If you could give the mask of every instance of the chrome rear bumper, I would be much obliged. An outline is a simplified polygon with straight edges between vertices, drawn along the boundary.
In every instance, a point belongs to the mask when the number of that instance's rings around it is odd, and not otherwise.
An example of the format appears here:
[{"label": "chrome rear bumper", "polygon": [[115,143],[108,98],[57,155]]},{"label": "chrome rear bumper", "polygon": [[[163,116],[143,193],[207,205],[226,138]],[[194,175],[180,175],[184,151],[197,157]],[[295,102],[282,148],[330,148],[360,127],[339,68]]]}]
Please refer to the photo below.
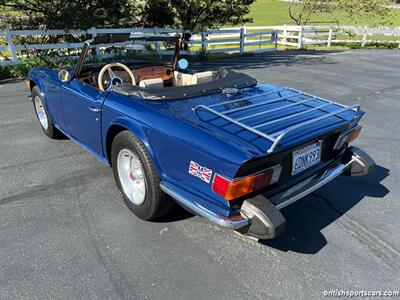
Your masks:
[{"label": "chrome rear bumper", "polygon": [[250,218],[246,217],[247,216],[241,214],[237,216],[229,218],[216,213],[209,210],[200,204],[194,201],[190,200],[181,193],[179,193],[166,186],[161,183],[160,187],[165,193],[169,195],[173,198],[181,205],[194,213],[207,219],[212,222],[217,224],[223,227],[231,229],[238,229],[247,225],[250,224]]},{"label": "chrome rear bumper", "polygon": [[346,164],[341,163],[325,171],[322,175],[318,173],[297,184],[289,189],[280,193],[269,198],[270,201],[274,203],[278,203],[276,206],[277,209],[282,209],[287,206],[306,196],[311,193],[320,188],[334,179],[343,173],[348,169],[352,162],[352,161]]},{"label": "chrome rear bumper", "polygon": [[[283,231],[284,225],[284,219],[279,210],[293,203],[320,188],[340,175],[358,176],[367,174],[373,171],[375,164],[372,158],[360,149],[351,146],[348,150],[352,152],[352,157],[349,162],[336,164],[323,172],[314,175],[286,190],[273,196],[268,199],[260,195],[249,199],[245,200],[240,211],[240,215],[229,218],[221,215],[209,210],[195,201],[190,200],[188,195],[184,195],[176,192],[172,189],[162,184],[160,186],[163,191],[171,196],[180,204],[194,213],[207,219],[223,227],[231,229],[241,229],[240,231],[259,238],[273,238]],[[259,234],[261,226],[265,226],[265,234]],[[252,232],[252,227],[257,227],[257,233]],[[263,201],[260,201],[260,197],[263,197]],[[276,206],[271,204],[276,202]],[[256,222],[258,226],[253,226]],[[279,229],[275,227],[279,225]]]},{"label": "chrome rear bumper", "polygon": [[314,175],[299,183],[287,190],[269,198],[272,203],[277,203],[276,208],[281,209],[293,203],[320,188],[340,175],[357,176],[361,176],[369,174],[374,170],[375,164],[372,158],[366,153],[360,149],[355,147],[350,147],[348,150],[352,152],[351,160],[347,163],[340,163],[326,170],[322,175],[319,173]]}]

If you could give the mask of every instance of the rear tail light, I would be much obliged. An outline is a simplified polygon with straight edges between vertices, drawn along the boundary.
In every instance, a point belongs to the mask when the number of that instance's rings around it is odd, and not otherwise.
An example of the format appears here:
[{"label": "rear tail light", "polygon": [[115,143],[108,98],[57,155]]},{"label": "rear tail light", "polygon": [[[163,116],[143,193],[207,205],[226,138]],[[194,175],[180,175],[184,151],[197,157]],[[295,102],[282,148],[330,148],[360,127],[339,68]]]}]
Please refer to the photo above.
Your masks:
[{"label": "rear tail light", "polygon": [[267,170],[257,174],[234,180],[228,179],[218,174],[215,174],[213,182],[212,189],[215,193],[219,195],[228,201],[231,201],[245,195],[260,189],[278,181],[280,174],[281,170],[281,166],[276,166]]},{"label": "rear tail light", "polygon": [[358,137],[360,133],[362,128],[363,127],[359,126],[355,128],[348,136],[346,140],[347,143],[349,143],[358,138]]},{"label": "rear tail light", "polygon": [[345,143],[349,144],[351,142],[355,140],[359,135],[362,128],[360,125],[357,125],[357,126],[349,130],[342,133],[341,133],[334,146],[334,150],[338,150],[342,148]]}]

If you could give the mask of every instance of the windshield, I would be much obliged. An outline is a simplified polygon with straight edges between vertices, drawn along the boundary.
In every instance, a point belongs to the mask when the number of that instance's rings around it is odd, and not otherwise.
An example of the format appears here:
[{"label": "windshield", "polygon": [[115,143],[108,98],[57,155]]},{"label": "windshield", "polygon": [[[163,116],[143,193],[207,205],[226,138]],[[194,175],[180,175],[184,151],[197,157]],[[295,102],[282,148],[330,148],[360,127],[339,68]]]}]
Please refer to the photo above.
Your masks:
[{"label": "windshield", "polygon": [[127,64],[150,65],[170,65],[173,63],[175,52],[175,45],[174,41],[153,41],[135,40],[117,44],[109,44],[91,45],[90,50],[85,60],[85,64],[104,64],[118,61]]}]

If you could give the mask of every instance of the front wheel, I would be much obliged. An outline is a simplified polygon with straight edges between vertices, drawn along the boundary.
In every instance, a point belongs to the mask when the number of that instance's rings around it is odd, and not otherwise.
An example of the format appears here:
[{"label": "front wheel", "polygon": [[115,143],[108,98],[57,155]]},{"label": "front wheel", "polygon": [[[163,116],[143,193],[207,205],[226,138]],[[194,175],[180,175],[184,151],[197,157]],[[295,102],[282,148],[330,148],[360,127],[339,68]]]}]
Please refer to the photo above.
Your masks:
[{"label": "front wheel", "polygon": [[171,206],[170,199],[165,197],[159,186],[160,184],[160,179],[154,166],[151,158],[147,150],[138,138],[128,131],[123,131],[117,135],[113,141],[111,151],[111,162],[116,183],[123,197],[124,201],[130,210],[137,216],[142,219],[147,220],[153,219],[160,216],[168,211]]},{"label": "front wheel", "polygon": [[59,131],[55,128],[53,123],[44,104],[44,101],[40,91],[37,86],[34,86],[32,90],[32,95],[33,103],[36,115],[40,125],[44,133],[49,137],[53,139],[60,138],[62,135],[60,131]]}]

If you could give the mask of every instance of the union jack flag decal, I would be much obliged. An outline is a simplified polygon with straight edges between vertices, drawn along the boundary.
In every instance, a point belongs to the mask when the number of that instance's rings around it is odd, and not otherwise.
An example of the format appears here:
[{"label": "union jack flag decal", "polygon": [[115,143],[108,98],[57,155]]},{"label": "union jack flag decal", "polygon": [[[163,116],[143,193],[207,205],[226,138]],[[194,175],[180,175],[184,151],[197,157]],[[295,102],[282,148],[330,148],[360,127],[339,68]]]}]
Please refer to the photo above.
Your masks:
[{"label": "union jack flag decal", "polygon": [[197,163],[196,162],[190,161],[189,170],[189,174],[190,174],[201,179],[202,180],[208,183],[210,183],[213,171],[212,170],[205,167],[201,166]]}]

